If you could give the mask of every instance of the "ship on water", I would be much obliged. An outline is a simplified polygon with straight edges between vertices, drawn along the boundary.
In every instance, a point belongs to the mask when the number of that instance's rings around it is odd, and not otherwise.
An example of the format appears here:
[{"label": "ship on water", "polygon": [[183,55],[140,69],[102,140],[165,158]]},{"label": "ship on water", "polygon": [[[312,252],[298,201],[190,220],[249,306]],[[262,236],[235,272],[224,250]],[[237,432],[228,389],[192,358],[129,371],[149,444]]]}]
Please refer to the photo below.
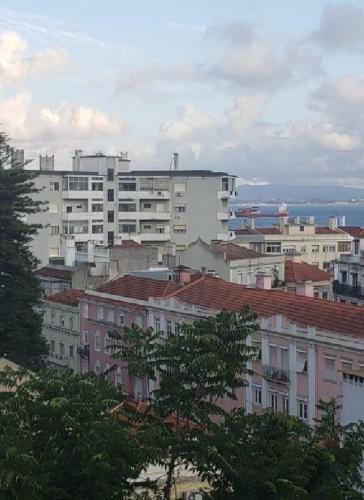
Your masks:
[{"label": "ship on water", "polygon": [[278,208],[278,212],[262,212],[258,206],[246,207],[238,207],[235,211],[235,218],[266,218],[289,217],[289,212],[286,203],[282,203]]}]

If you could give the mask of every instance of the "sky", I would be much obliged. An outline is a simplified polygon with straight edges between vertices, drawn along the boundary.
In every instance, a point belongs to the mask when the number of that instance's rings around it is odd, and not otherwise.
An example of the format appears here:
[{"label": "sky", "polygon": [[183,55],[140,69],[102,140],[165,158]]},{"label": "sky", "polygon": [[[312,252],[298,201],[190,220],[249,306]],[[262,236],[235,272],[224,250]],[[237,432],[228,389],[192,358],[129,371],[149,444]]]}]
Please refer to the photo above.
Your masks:
[{"label": "sky", "polygon": [[364,187],[364,1],[280,0],[76,0],[49,1],[37,0],[3,0],[0,9],[0,128],[8,134],[12,145],[25,149],[26,157],[37,159],[40,154],[55,154],[56,169],[70,168],[73,151],[79,148],[90,154],[100,151],[111,154],[128,151],[134,169],[168,168],[173,151],[180,154],[180,168],[222,170],[238,176],[241,183],[325,184]]}]

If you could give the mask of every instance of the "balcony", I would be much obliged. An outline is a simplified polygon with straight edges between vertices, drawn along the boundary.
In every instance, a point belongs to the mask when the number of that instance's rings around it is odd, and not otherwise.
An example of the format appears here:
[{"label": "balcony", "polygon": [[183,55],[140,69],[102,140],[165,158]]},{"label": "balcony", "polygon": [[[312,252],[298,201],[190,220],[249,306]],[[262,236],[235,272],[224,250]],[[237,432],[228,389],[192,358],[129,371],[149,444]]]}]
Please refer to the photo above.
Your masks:
[{"label": "balcony", "polygon": [[89,344],[84,344],[77,347],[77,352],[80,357],[80,358],[84,359],[88,359],[89,357]]},{"label": "balcony", "polygon": [[363,299],[364,299],[364,287],[358,286],[360,285],[354,286],[350,285],[341,283],[339,281],[335,280],[333,284],[333,288],[334,294],[341,295],[354,298]]},{"label": "balcony", "polygon": [[48,355],[48,359],[49,363],[62,367],[67,367],[69,363],[68,362],[68,357],[59,354],[53,353],[50,352]]},{"label": "balcony", "polygon": [[138,199],[155,200],[169,200],[171,196],[169,191],[119,191],[118,196],[119,200],[134,200]]},{"label": "balcony", "polygon": [[134,212],[119,212],[118,216],[120,220],[170,220],[170,213],[168,212],[159,212],[149,211],[151,212],[146,211],[140,212],[141,211],[136,211]]},{"label": "balcony", "polygon": [[230,217],[230,213],[228,212],[218,212],[217,217],[218,220],[221,221],[228,221]]},{"label": "balcony", "polygon": [[263,365],[262,370],[263,377],[267,379],[267,380],[274,381],[274,382],[287,384],[290,381],[289,376],[289,371],[284,369],[277,368],[273,366],[269,365]]},{"label": "balcony", "polygon": [[169,240],[170,238],[170,233],[149,233],[141,232],[140,234],[140,238],[142,242],[164,242]]}]

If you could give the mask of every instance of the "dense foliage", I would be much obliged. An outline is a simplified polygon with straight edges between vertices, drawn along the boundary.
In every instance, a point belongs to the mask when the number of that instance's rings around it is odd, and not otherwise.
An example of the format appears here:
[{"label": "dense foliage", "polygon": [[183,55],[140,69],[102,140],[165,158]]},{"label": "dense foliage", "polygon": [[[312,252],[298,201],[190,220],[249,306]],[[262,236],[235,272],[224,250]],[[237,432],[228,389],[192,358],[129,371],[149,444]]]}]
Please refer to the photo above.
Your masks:
[{"label": "dense foliage", "polygon": [[[151,457],[137,438],[132,428],[127,429],[117,415],[111,412],[121,401],[120,394],[110,382],[99,376],[85,376],[69,373],[61,377],[50,371],[44,371],[37,374],[21,384],[16,392],[2,392],[0,399],[0,499],[13,500],[78,500],[119,499],[131,491],[131,479],[138,477],[141,468]],[[17,378],[10,372],[2,375],[2,383],[13,389]]]},{"label": "dense foliage", "polygon": [[37,212],[41,207],[32,197],[36,190],[32,181],[32,172],[23,169],[23,165],[12,163],[10,151],[5,136],[0,133],[0,356],[6,356],[13,361],[27,367],[34,368],[40,364],[41,355],[47,353],[46,345],[41,336],[41,314],[37,311],[40,305],[41,291],[38,280],[34,273],[37,263],[29,248],[29,243],[36,234],[37,226],[25,223],[24,216]]}]

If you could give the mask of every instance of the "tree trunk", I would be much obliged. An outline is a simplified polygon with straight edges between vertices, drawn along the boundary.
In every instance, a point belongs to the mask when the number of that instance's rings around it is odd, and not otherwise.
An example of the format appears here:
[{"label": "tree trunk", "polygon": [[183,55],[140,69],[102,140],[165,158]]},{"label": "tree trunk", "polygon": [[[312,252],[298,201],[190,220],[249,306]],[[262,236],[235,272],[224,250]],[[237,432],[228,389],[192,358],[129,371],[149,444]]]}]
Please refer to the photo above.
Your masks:
[{"label": "tree trunk", "polygon": [[163,490],[163,496],[164,500],[170,500],[171,498],[171,492],[173,484],[173,478],[175,466],[176,458],[176,456],[173,452],[170,457],[169,464],[168,463],[167,477],[165,486]]}]

